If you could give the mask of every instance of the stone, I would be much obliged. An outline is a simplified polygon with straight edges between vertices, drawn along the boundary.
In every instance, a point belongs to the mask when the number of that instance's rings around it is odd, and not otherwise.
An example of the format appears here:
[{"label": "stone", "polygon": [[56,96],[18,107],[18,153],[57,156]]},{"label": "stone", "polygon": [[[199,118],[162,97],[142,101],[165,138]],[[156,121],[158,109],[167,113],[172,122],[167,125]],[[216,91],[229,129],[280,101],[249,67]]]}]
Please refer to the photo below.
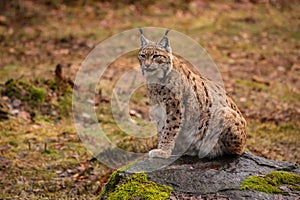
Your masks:
[{"label": "stone", "polygon": [[[123,179],[129,176],[136,172],[144,171],[150,181],[154,182],[161,185],[166,185],[172,187],[173,191],[170,195],[170,199],[259,199],[263,200],[272,199],[299,199],[300,195],[299,191],[291,191],[287,194],[268,194],[263,192],[252,190],[244,190],[240,188],[242,183],[248,176],[262,176],[270,173],[273,171],[284,171],[300,175],[300,166],[294,163],[269,160],[249,153],[245,153],[240,156],[228,156],[210,160],[208,159],[200,159],[197,157],[183,156],[171,164],[155,171],[155,167],[162,164],[159,162],[164,162],[163,159],[152,160],[146,159],[138,162],[127,169],[119,171],[119,179],[113,184],[108,184],[110,188],[106,189],[106,191],[113,191],[115,186],[121,183]],[[108,195],[108,194],[103,193],[101,199],[105,199]]]}]

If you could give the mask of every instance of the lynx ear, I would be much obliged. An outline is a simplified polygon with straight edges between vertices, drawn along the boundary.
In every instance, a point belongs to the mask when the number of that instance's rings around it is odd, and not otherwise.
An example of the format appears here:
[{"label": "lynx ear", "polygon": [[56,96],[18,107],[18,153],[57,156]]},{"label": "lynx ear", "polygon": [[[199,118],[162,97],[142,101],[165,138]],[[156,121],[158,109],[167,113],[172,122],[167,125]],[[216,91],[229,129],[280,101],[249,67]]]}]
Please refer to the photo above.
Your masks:
[{"label": "lynx ear", "polygon": [[169,40],[167,36],[167,34],[168,34],[170,30],[168,30],[166,31],[164,36],[158,44],[159,46],[169,52],[171,52],[171,49]]},{"label": "lynx ear", "polygon": [[140,37],[141,44],[141,48],[145,47],[149,42],[149,40],[145,38],[145,36],[143,34],[142,28],[139,28],[140,34],[141,34]]}]

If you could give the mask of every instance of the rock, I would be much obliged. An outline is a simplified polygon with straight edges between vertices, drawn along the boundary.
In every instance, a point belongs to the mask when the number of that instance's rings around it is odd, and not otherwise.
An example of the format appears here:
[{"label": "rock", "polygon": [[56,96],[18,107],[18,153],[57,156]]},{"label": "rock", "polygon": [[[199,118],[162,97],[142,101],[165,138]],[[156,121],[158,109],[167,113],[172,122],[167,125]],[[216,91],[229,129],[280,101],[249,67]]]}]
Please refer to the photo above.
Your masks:
[{"label": "rock", "polygon": [[14,99],[12,102],[12,106],[15,108],[16,108],[20,106],[22,102],[18,99]]},{"label": "rock", "polygon": [[[196,157],[183,156],[170,165],[158,170],[154,170],[157,163],[162,162],[158,159],[152,160],[146,159],[135,164],[125,170],[120,170],[115,173],[114,181],[109,181],[105,189],[102,193],[100,199],[106,199],[110,193],[114,191],[117,185],[121,185],[127,177],[131,177],[135,172],[144,171],[150,181],[160,185],[166,185],[172,187],[173,191],[170,195],[170,199],[256,199],[299,199],[300,192],[296,190],[283,190],[277,194],[270,194],[253,190],[242,189],[241,186],[244,180],[250,176],[262,176],[275,172],[296,176],[296,179],[292,181],[295,187],[299,188],[300,182],[300,166],[294,163],[275,161],[270,160],[248,153],[244,153],[243,155],[235,157],[224,157],[212,160],[204,159],[201,160]],[[277,188],[287,187],[283,184]],[[282,182],[287,182],[287,179]],[[279,179],[285,179],[281,177]]]}]

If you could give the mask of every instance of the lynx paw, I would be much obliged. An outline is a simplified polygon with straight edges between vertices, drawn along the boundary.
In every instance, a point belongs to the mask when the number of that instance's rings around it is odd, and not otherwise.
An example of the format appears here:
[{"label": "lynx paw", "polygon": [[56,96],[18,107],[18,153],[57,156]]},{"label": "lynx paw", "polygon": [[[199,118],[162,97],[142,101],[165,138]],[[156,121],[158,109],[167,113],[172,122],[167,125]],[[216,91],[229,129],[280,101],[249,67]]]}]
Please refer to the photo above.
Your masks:
[{"label": "lynx paw", "polygon": [[149,152],[149,157],[152,158],[169,158],[171,154],[171,152],[169,151],[165,151],[161,149],[154,149]]}]

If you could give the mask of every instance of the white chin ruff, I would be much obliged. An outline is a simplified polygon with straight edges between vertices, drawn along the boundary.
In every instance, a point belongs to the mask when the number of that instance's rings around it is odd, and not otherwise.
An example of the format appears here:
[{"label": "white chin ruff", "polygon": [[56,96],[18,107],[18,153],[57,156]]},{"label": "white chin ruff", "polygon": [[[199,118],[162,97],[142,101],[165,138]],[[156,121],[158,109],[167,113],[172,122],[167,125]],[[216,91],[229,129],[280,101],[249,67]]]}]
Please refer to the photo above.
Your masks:
[{"label": "white chin ruff", "polygon": [[145,69],[144,74],[147,79],[151,79],[155,80],[156,79],[160,79],[164,77],[164,73],[163,70],[159,69],[154,70],[156,71],[146,71]]}]

